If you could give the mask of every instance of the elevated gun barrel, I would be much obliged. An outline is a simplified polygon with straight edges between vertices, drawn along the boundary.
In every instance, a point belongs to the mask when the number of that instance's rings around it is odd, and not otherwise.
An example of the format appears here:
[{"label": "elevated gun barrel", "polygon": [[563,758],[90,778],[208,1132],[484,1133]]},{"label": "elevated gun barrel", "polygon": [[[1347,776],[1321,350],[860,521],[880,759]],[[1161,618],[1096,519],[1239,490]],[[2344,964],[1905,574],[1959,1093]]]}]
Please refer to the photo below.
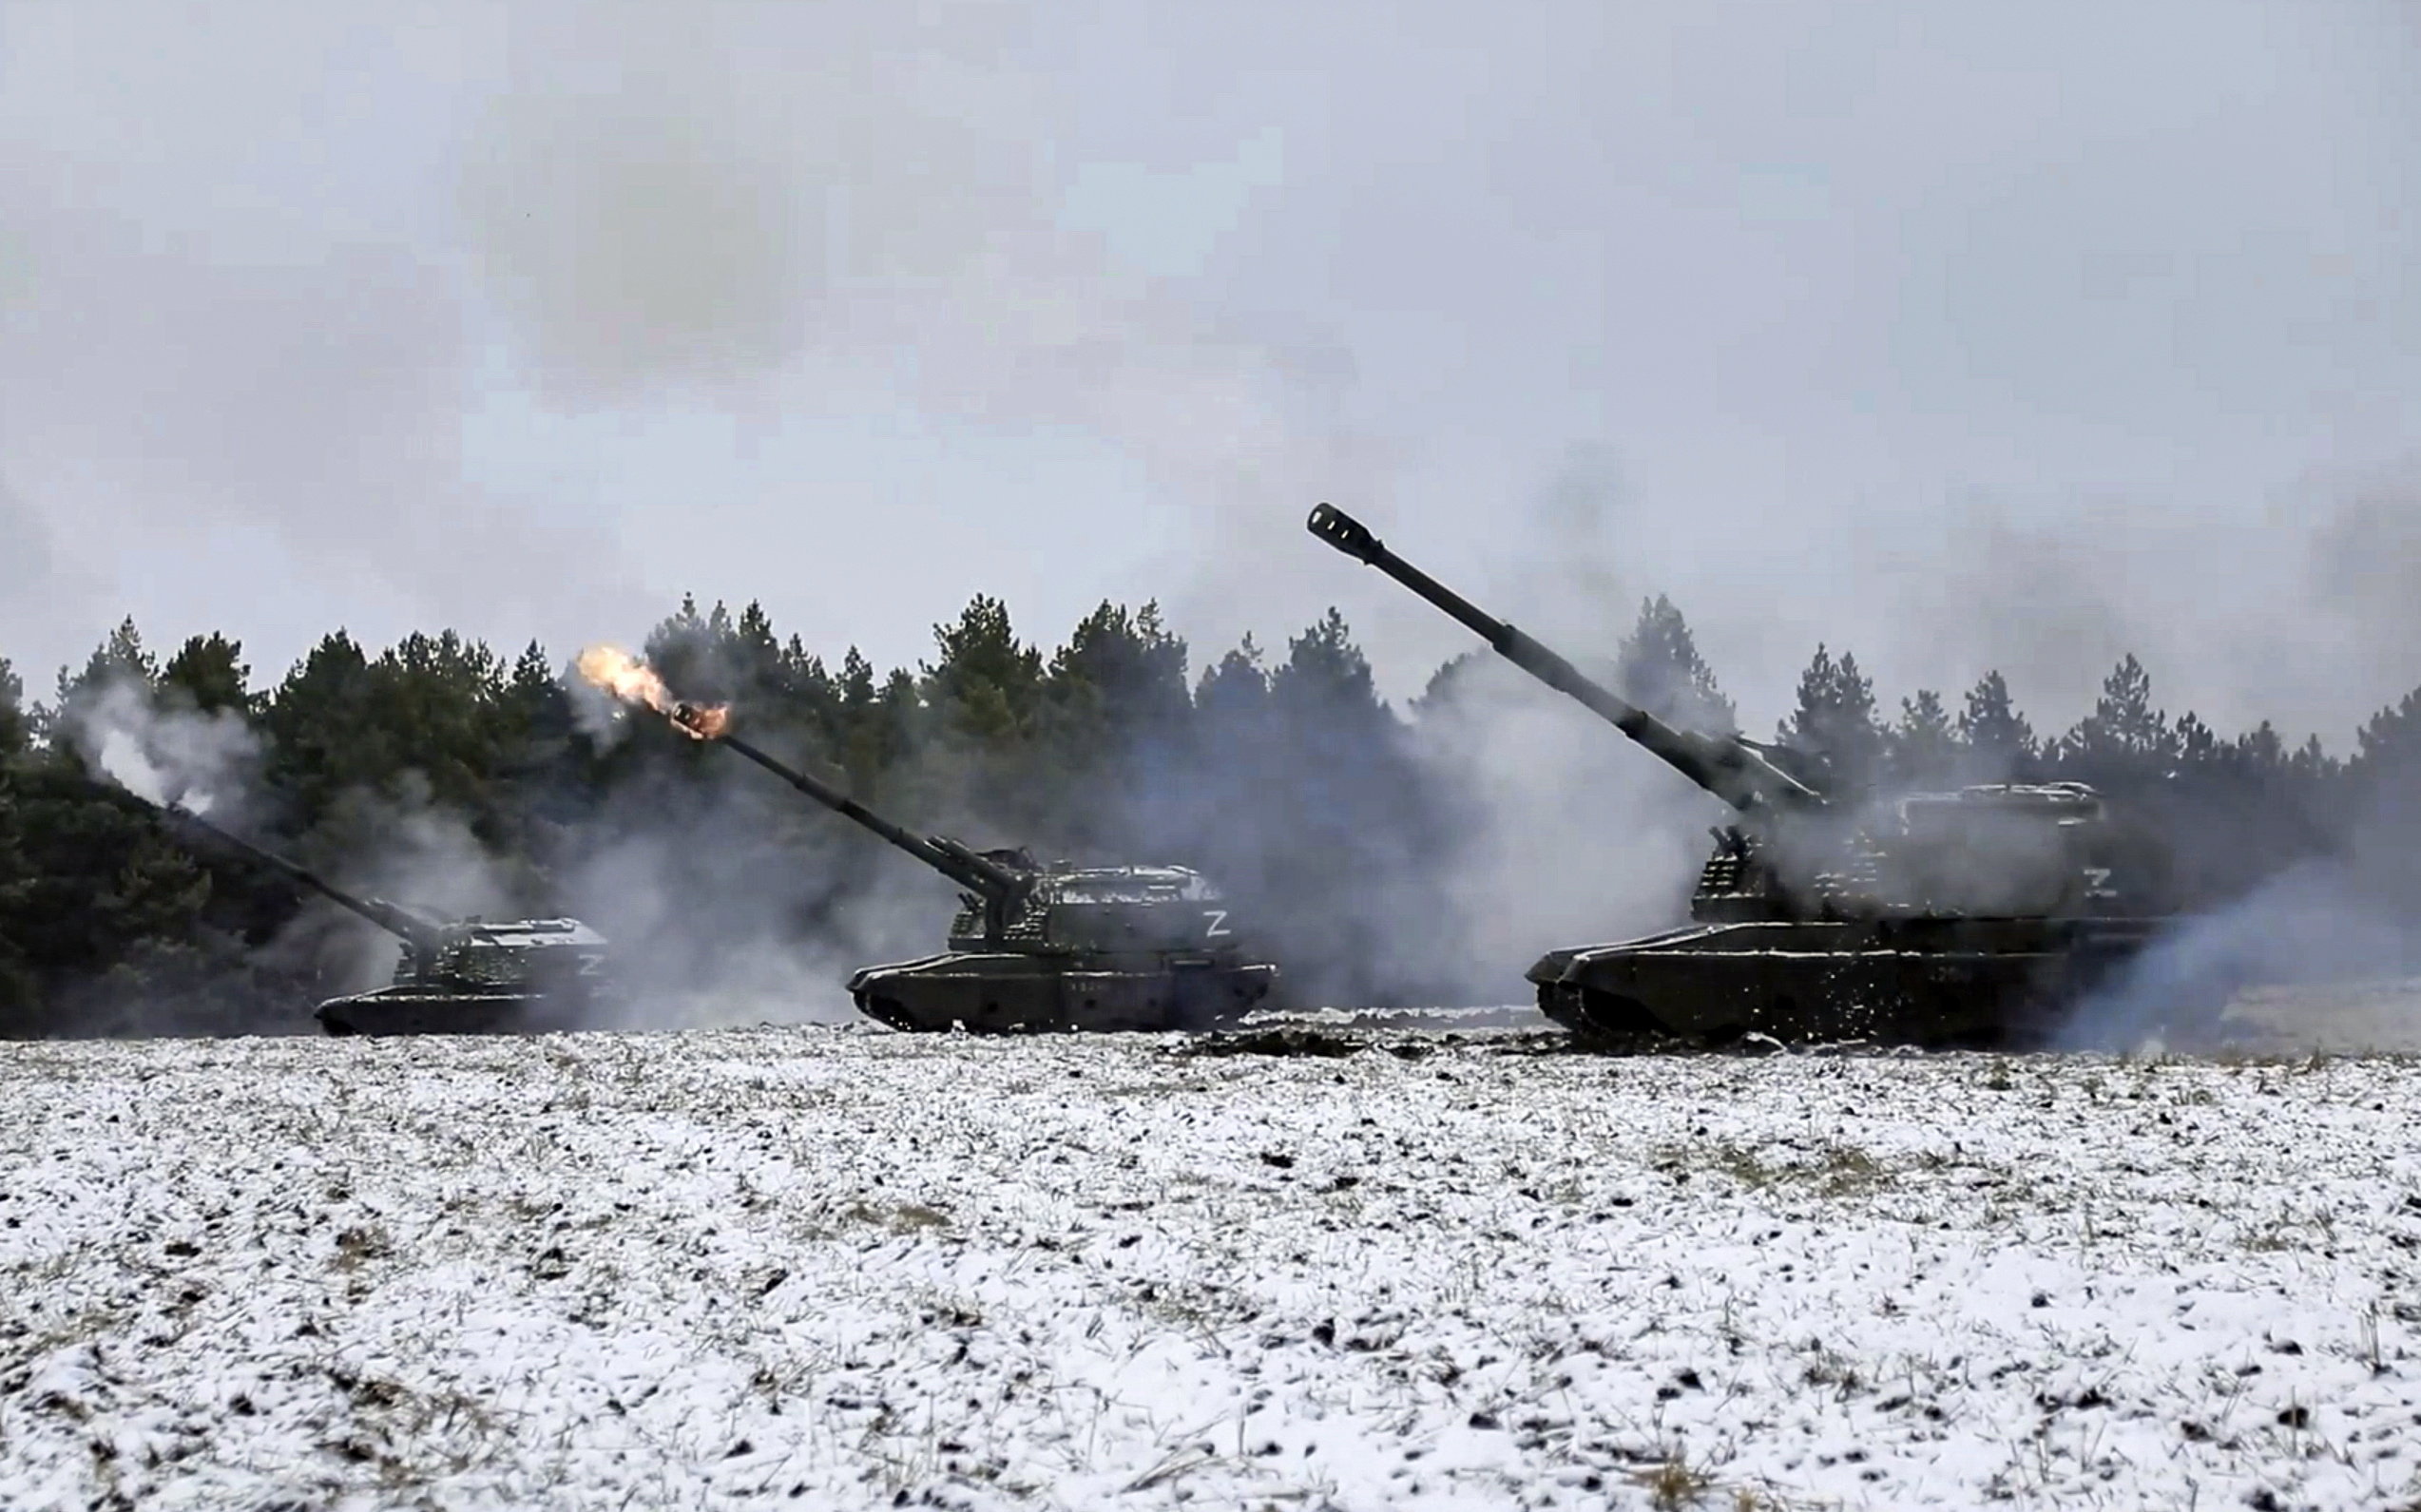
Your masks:
[{"label": "elevated gun barrel", "polygon": [[1325,502],[1312,511],[1306,523],[1311,533],[1341,552],[1380,570],[1473,631],[1508,661],[1584,705],[1742,814],[1754,817],[1775,811],[1811,811],[1824,807],[1824,798],[1743,741],[1678,730],[1586,677],[1566,659],[1505,621],[1495,619],[1393,552],[1365,525]]},{"label": "elevated gun barrel", "polygon": [[297,863],[243,840],[180,805],[172,802],[162,809],[172,826],[188,833],[205,835],[216,843],[280,875],[300,888],[321,895],[400,938],[419,943],[438,928],[434,923],[383,899],[356,897],[336,887]]},{"label": "elevated gun barrel", "polygon": [[[831,785],[792,768],[738,736],[726,733],[712,737],[809,796],[846,816],[964,887],[994,901],[1005,899],[1021,886],[1021,879],[1012,871],[960,846],[943,844],[918,835],[877,813]],[[682,724],[695,729],[685,718]]]}]

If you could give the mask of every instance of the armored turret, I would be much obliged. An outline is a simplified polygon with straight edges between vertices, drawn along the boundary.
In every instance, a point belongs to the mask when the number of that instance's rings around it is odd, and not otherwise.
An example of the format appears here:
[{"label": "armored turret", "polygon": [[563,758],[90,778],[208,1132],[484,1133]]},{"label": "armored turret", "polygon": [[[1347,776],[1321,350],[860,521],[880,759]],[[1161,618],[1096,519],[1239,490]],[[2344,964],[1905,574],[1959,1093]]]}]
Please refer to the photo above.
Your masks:
[{"label": "armored turret", "polygon": [[2112,887],[2103,802],[2084,783],[1998,784],[1863,801],[1825,792],[1784,768],[1784,753],[1740,737],[1680,730],[1623,699],[1513,625],[1493,618],[1398,556],[1352,516],[1322,503],[1306,523],[1315,537],[1388,575],[1475,632],[1510,662],[1588,708],[1732,810],[1692,896],[1693,928],[1623,944],[1550,951],[1529,970],[1544,1011],[1579,1032],[1603,1036],[1674,1035],[1718,1041],[1752,1032],[1795,1039],[1882,1038],[1934,1043],[2021,1039],[2050,1027],[2072,1001],[2148,942],[2157,921],[2135,915]]},{"label": "armored turret", "polygon": [[234,852],[303,890],[319,894],[396,936],[402,946],[390,986],[321,1003],[315,1015],[328,1035],[532,1032],[576,1027],[611,990],[605,937],[576,920],[565,918],[507,921],[442,919],[388,900],[353,895],[293,861],[247,842],[178,804],[162,810],[170,828],[183,839]]}]

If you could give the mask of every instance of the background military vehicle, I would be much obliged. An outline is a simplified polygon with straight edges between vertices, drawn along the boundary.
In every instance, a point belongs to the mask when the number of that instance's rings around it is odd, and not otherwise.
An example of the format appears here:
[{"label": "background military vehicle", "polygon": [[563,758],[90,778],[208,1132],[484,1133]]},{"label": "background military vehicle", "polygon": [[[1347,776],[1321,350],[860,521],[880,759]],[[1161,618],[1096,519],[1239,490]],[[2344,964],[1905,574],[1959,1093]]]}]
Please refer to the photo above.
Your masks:
[{"label": "background military vehicle", "polygon": [[307,890],[318,893],[398,937],[401,951],[390,985],[327,1001],[315,1013],[328,1035],[534,1033],[578,1027],[594,1005],[612,993],[605,939],[587,926],[569,918],[497,921],[440,919],[383,899],[356,897],[298,865],[239,838],[174,803],[164,810],[173,828],[240,854]]},{"label": "background military vehicle", "polygon": [[975,850],[949,837],[916,835],[812,775],[792,769],[727,730],[723,713],[680,705],[669,716],[690,733],[722,744],[951,879],[964,890],[945,951],[914,960],[861,968],[847,983],[854,1003],[870,1018],[899,1030],[980,1032],[1192,1030],[1230,1024],[1263,1003],[1276,984],[1278,968],[1247,951],[1218,889],[1182,866],[1043,866],[1023,850]]},{"label": "background military vehicle", "polygon": [[1791,753],[1740,737],[1679,730],[1613,694],[1518,628],[1490,617],[1393,553],[1354,518],[1323,503],[1306,522],[1314,536],[1390,576],[1475,632],[1510,662],[1587,707],[1733,810],[1696,885],[1689,926],[1630,941],[1549,951],[1528,969],[1543,1012],[1578,1034],[1611,1039],[1667,1036],[1720,1043],[1756,1032],[1782,1040],[1872,1039],[1932,1044],[2021,1042],[2047,1033],[2079,999],[2142,950],[2166,921],[2133,908],[2112,884],[2123,844],[2098,794],[2083,784],[1995,784],[1862,803],[1827,794],[1793,770]]}]

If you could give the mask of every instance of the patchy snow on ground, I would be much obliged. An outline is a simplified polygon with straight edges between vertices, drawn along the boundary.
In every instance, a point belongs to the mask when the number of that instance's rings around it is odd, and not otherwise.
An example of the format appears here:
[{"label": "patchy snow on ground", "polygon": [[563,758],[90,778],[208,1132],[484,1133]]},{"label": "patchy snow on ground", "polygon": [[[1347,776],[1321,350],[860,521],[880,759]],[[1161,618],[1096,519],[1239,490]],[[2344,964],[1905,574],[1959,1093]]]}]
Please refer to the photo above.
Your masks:
[{"label": "patchy snow on ground", "polygon": [[1976,1057],[1590,1058],[1537,1034],[1296,1036],[1292,1055],[1209,1052],[1172,1038],[986,1040],[798,1029],[506,1040],[181,1042],[0,1046],[0,1505],[171,1508],[865,1506],[1662,1507],[2078,1505],[2404,1507],[2421,1499],[2421,1173],[2413,1062],[2390,1059],[2206,1062]]}]

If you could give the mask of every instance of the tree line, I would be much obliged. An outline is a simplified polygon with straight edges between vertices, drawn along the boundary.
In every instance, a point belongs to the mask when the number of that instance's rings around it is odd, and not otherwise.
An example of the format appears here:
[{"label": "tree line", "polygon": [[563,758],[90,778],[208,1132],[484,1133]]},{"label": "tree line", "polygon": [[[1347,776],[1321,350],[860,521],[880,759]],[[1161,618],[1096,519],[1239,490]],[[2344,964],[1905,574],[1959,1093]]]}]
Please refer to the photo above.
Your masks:
[{"label": "tree line", "polygon": [[[298,1028],[316,999],[360,986],[362,967],[288,885],[234,856],[191,848],[103,772],[92,733],[126,699],[234,755],[231,829],[355,887],[408,826],[436,816],[475,852],[490,913],[597,915],[674,975],[705,971],[755,943],[828,940],[836,949],[938,947],[949,890],[899,879],[914,864],[655,720],[611,720],[540,645],[508,656],[457,633],[415,634],[375,653],[338,630],[270,684],[258,686],[237,641],[194,635],[163,659],[129,620],[36,701],[0,659],[0,1035]],[[643,652],[682,698],[729,704],[752,740],[823,772],[906,825],[1074,859],[1192,864],[1221,883],[1306,1001],[1344,1004],[1501,999],[1523,962],[1472,962],[1448,927],[1407,933],[1403,918],[1451,919],[1451,872],[1488,818],[1426,736],[1431,717],[1461,697],[1481,652],[1451,661],[1402,710],[1378,698],[1367,660],[1334,609],[1268,655],[1249,637],[1199,670],[1154,606],[1099,605],[1051,651],[1019,637],[1001,600],[981,595],[935,630],[931,660],[881,672],[853,647],[836,663],[776,629],[763,608],[683,603],[647,637]],[[2133,656],[2111,670],[2093,711],[2066,733],[2037,734],[1996,672],[1953,699],[1921,689],[1886,710],[1853,654],[1818,645],[1772,739],[1835,793],[1883,792],[1980,781],[2085,779],[2154,820],[2178,855],[2164,906],[2208,907],[2315,856],[2344,862],[2387,898],[2421,899],[2421,688],[2376,713],[2343,757],[2269,726],[2226,737],[2191,713],[2169,717]],[[1736,729],[1737,715],[1677,607],[1655,597],[1598,670],[1636,703],[1695,729]],[[864,898],[904,890],[914,905],[905,925],[869,915]],[[633,869],[648,872],[652,912],[626,904]]]}]

